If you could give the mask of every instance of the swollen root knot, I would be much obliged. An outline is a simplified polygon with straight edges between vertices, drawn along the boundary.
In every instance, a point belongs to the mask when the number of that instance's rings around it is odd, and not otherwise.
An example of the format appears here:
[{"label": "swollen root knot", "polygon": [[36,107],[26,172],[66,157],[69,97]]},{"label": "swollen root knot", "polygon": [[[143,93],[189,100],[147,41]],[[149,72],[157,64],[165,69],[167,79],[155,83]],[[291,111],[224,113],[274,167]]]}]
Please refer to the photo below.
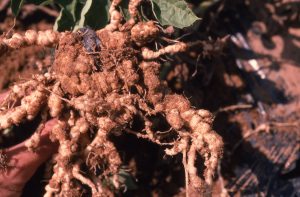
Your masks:
[{"label": "swollen root knot", "polygon": [[140,22],[134,26],[131,30],[131,37],[134,42],[139,46],[142,46],[152,41],[157,37],[159,33],[159,29],[158,28],[153,21],[148,21],[150,22]]},{"label": "swollen root knot", "polygon": [[157,51],[153,51],[147,48],[143,48],[142,51],[142,55],[144,59],[155,59],[162,55],[169,54],[173,54],[181,52],[185,52],[187,50],[188,46],[187,44],[182,42],[179,42],[173,45],[170,45]]},{"label": "swollen root knot", "polygon": [[35,45],[46,46],[51,46],[59,42],[60,35],[61,34],[52,30],[41,31],[27,30],[24,35],[22,35],[18,33],[12,34],[14,35],[10,38],[5,38],[1,40],[1,48],[7,47],[9,48],[16,49],[25,46]]},{"label": "swollen root knot", "polygon": [[130,18],[125,26],[130,27],[128,28],[132,28],[132,27],[136,22],[136,20],[138,16],[138,6],[141,4],[142,0],[130,0],[129,3],[128,7],[128,11],[130,15]]},{"label": "swollen root knot", "polygon": [[133,18],[136,17],[138,14],[138,5],[143,1],[141,0],[131,0],[129,1],[128,10],[132,18],[133,16]]},{"label": "swollen root knot", "polygon": [[109,14],[111,19],[110,20],[110,24],[109,24],[104,28],[107,29],[109,31],[113,31],[117,30],[119,26],[122,19],[122,15],[120,13],[117,9],[117,6],[120,4],[121,0],[112,0],[111,5],[109,10]]}]

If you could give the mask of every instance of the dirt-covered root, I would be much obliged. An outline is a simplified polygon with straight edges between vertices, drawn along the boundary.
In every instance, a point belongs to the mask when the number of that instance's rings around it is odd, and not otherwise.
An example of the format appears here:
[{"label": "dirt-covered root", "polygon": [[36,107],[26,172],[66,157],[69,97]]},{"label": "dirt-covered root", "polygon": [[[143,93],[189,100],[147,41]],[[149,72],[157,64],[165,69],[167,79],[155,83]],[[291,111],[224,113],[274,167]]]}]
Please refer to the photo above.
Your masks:
[{"label": "dirt-covered root", "polygon": [[[222,151],[223,143],[221,137],[213,131],[211,127],[213,119],[212,114],[206,110],[196,110],[192,108],[189,101],[185,97],[171,93],[167,86],[159,80],[158,75],[161,64],[152,61],[148,62],[142,62],[139,66],[143,72],[144,79],[144,83],[148,89],[146,97],[155,107],[155,111],[166,115],[166,119],[173,129],[177,131],[180,138],[179,140],[175,142],[172,148],[166,149],[166,153],[169,155],[176,155],[180,153],[187,156],[184,162],[184,166],[187,173],[186,181],[194,188],[203,188],[203,182],[198,175],[196,164],[197,157],[201,156],[204,161],[205,169],[203,175],[207,184],[211,185],[213,181],[213,176],[217,166],[218,162],[222,155]],[[151,139],[150,135],[149,133],[149,139]]]},{"label": "dirt-covered root", "polygon": [[[160,106],[161,105],[158,105],[162,100],[164,96],[165,95],[171,91],[167,88],[166,83],[162,82],[159,78],[160,66],[162,66],[158,63],[153,61],[149,62],[143,61],[139,66],[143,73],[143,82],[146,86],[147,88],[147,92],[146,96],[147,100],[151,102],[155,107],[156,108]],[[157,110],[158,111],[161,109]]]},{"label": "dirt-covered root", "polygon": [[[48,196],[53,194],[67,195],[67,193],[75,190],[69,185],[77,180],[82,184],[90,187],[93,196],[106,196],[109,192],[101,184],[96,186],[96,180],[107,180],[113,176],[111,185],[116,189],[120,189],[121,185],[116,177],[122,162],[114,145],[108,139],[108,134],[121,132],[123,127],[125,127],[132,120],[136,110],[133,105],[135,97],[128,95],[110,94],[105,100],[103,104],[108,106],[107,110],[109,110],[111,118],[104,116],[96,117],[97,112],[91,109],[83,107],[79,108],[73,105],[69,105],[80,111],[81,115],[72,110],[68,113],[64,115],[69,117],[67,120],[61,119],[51,132],[51,139],[59,142],[59,147],[58,152],[55,158],[56,164],[54,167],[54,174],[46,188]],[[97,127],[94,138],[90,140],[87,134],[91,128],[91,124]],[[88,176],[85,176],[78,170],[85,166],[88,168]],[[98,176],[95,181],[89,178],[94,176]],[[96,123],[88,120],[95,119]],[[89,111],[89,116],[85,117]],[[78,103],[85,103],[83,101]],[[81,112],[85,111],[86,113]]]},{"label": "dirt-covered root", "polygon": [[110,19],[110,23],[103,29],[105,29],[109,31],[121,30],[122,31],[130,30],[135,24],[137,20],[139,14],[138,11],[138,6],[140,5],[143,0],[130,0],[128,6],[128,10],[130,17],[130,19],[123,25],[122,26],[121,22],[123,18],[122,14],[119,12],[118,7],[122,0],[112,0],[110,10],[109,8],[109,13],[111,17]]},{"label": "dirt-covered root", "polygon": [[22,121],[29,120],[33,120],[40,111],[41,107],[44,105],[46,100],[47,100],[48,92],[45,90],[43,85],[40,85],[34,88],[36,89],[34,90],[27,95],[24,95],[20,102],[20,105],[16,107],[9,108],[1,112],[0,113],[0,129],[2,130],[11,127],[11,126],[20,124]]},{"label": "dirt-covered root", "polygon": [[[219,135],[218,135],[211,129],[212,119],[212,114],[205,110],[195,110],[191,108],[186,98],[178,95],[167,95],[164,100],[163,110],[166,114],[166,117],[170,125],[178,130],[181,130],[185,127],[189,128],[190,132],[180,132],[181,139],[171,148],[166,150],[167,155],[175,155],[179,153],[185,154],[187,158],[184,162],[186,162],[185,166],[187,173],[186,179],[189,185],[199,189],[203,188],[203,182],[199,176],[198,168],[196,166],[196,161],[199,156],[203,159],[205,168],[204,173],[204,179],[207,184],[211,185],[213,181],[213,175],[216,170],[218,162],[222,155],[223,142]],[[187,139],[189,143],[186,143]]]},{"label": "dirt-covered root", "polygon": [[109,31],[113,31],[117,30],[120,26],[121,24],[122,16],[120,12],[119,12],[117,7],[121,2],[123,0],[112,0],[111,5],[109,9],[110,19],[110,23],[104,28]]},{"label": "dirt-covered root", "polygon": [[120,158],[113,143],[108,140],[108,134],[113,131],[111,130],[117,129],[118,124],[109,118],[107,117],[102,117],[98,118],[98,120],[99,125],[100,128],[97,132],[95,137],[91,142],[85,149],[86,161],[87,166],[96,174],[96,171],[101,165],[102,169],[102,175],[106,176],[110,173],[115,174],[117,174],[120,167],[122,163]]},{"label": "dirt-covered root", "polygon": [[0,129],[5,129],[10,127],[13,125],[17,125],[24,121],[29,120],[33,120],[36,116],[41,110],[44,105],[46,104],[49,93],[47,90],[48,83],[53,79],[47,74],[43,75],[34,75],[31,80],[18,84],[12,86],[9,92],[4,100],[1,104],[0,117]]},{"label": "dirt-covered root", "polygon": [[156,39],[159,34],[160,31],[159,30],[153,21],[149,21],[147,22],[140,22],[133,26],[131,30],[131,38],[135,43],[135,44],[139,46],[143,46],[146,44],[151,42],[155,39]]},{"label": "dirt-covered root", "polygon": [[48,110],[49,109],[45,108],[44,109],[41,113],[41,121],[34,134],[25,142],[25,145],[30,151],[34,151],[38,148],[41,137],[42,131],[45,127],[45,125],[48,119]]},{"label": "dirt-covered root", "polygon": [[[154,42],[160,33],[158,28],[153,21],[145,22],[138,22],[138,14],[137,9],[142,0],[130,0],[129,6],[130,20],[123,25],[118,6],[121,0],[112,0],[111,6],[109,10],[111,21],[106,27],[95,32],[88,30],[84,33],[80,31],[75,33],[69,32],[58,34],[54,32],[44,33],[29,31],[23,37],[17,34],[10,39],[1,39],[4,45],[13,48],[34,44],[52,45],[58,43],[55,53],[55,59],[53,65],[45,74],[34,76],[32,80],[13,86],[9,95],[1,107],[0,116],[0,130],[19,124],[23,121],[30,121],[40,112],[45,116],[38,130],[42,129],[47,118],[55,118],[59,120],[50,133],[50,139],[59,143],[58,151],[54,158],[53,174],[46,187],[46,196],[78,196],[82,193],[89,194],[93,196],[111,196],[123,187],[118,175],[121,168],[122,160],[114,143],[109,140],[112,135],[116,137],[130,133],[162,146],[167,145],[166,154],[171,155],[182,154],[188,193],[190,188],[197,191],[204,187],[205,183],[211,185],[213,181],[213,176],[222,152],[223,141],[211,128],[213,117],[208,111],[193,109],[187,99],[180,95],[173,94],[165,82],[159,78],[161,63],[153,61],[163,55],[185,52],[190,46],[182,41],[155,51],[143,47]],[[156,123],[151,119],[155,116],[163,116],[171,128],[172,137],[166,141],[160,138],[153,129]],[[39,135],[39,130],[31,138],[27,145],[30,150],[38,149]],[[200,157],[204,162],[204,170],[200,172],[197,166]],[[132,127],[133,123],[138,120],[141,127],[137,132]],[[82,185],[86,185],[87,191],[83,191]],[[90,48],[96,50],[91,53]]]},{"label": "dirt-covered root", "polygon": [[11,38],[0,38],[0,51],[5,51],[5,50],[10,48],[12,49],[16,49],[22,47],[33,45],[46,46],[53,46],[59,42],[60,37],[62,33],[57,32],[52,30],[40,31],[31,30],[27,30],[24,35],[22,35],[18,33],[13,34]]},{"label": "dirt-covered root", "polygon": [[200,110],[196,111],[191,109],[185,112],[181,112],[183,120],[189,123],[188,125],[192,130],[192,144],[194,144],[197,151],[205,160],[204,164],[206,168],[204,172],[205,181],[210,185],[212,184],[213,180],[213,175],[217,168],[218,162],[222,155],[223,142],[220,136],[213,131],[211,127],[212,123],[212,117],[211,113],[205,110]]},{"label": "dirt-covered root", "polygon": [[58,194],[63,195],[72,196],[74,191],[78,190],[76,180],[81,182],[81,184],[86,185],[91,189],[93,196],[98,196],[101,191],[101,188],[97,188],[95,184],[88,178],[81,174],[80,170],[82,165],[85,162],[81,159],[74,161],[75,156],[80,158],[80,149],[83,144],[79,144],[80,140],[89,129],[89,125],[87,121],[83,118],[76,118],[74,113],[71,111],[67,120],[59,120],[57,124],[53,129],[51,133],[51,139],[59,142],[59,147],[58,152],[54,158],[54,160],[56,163],[54,167],[53,174],[46,188],[46,192],[45,196],[52,196],[53,194],[58,195]]},{"label": "dirt-covered root", "polygon": [[[192,109],[187,99],[182,96],[178,95],[167,95],[164,100],[163,105],[163,111],[165,111],[167,120],[172,127],[179,130],[187,126],[190,130],[189,138],[190,136],[190,146],[182,149],[179,145],[175,146],[177,148],[166,151],[169,154],[173,154],[179,151],[188,151],[187,158],[188,162],[187,163],[188,168],[187,170],[191,179],[198,179],[194,177],[197,173],[197,169],[194,164],[197,158],[196,151],[204,160],[204,164],[206,168],[204,172],[204,177],[207,184],[211,185],[213,181],[213,176],[215,171],[217,167],[218,162],[222,155],[222,151],[223,143],[221,137],[213,131],[211,127],[213,119],[212,114],[205,110],[196,110]],[[191,181],[191,184],[196,184],[193,186],[197,186],[197,181]]]},{"label": "dirt-covered root", "polygon": [[136,24],[138,16],[139,16],[138,8],[140,4],[141,4],[143,0],[130,0],[128,6],[128,10],[130,17],[130,19],[124,24],[120,30],[122,31],[127,30],[129,30]]},{"label": "dirt-covered root", "polygon": [[52,106],[49,108],[49,112],[52,117],[58,117],[61,113],[64,107],[64,104],[62,98],[63,97],[63,93],[60,86],[60,82],[57,82],[52,88],[51,93],[48,99],[48,106]]},{"label": "dirt-covered root", "polygon": [[171,54],[175,54],[180,52],[184,52],[187,51],[188,47],[188,44],[181,42],[179,42],[172,45],[169,45],[165,47],[160,49],[157,51],[153,51],[147,48],[146,47],[142,49],[142,55],[144,59],[148,60],[152,59],[156,59],[162,55]]}]

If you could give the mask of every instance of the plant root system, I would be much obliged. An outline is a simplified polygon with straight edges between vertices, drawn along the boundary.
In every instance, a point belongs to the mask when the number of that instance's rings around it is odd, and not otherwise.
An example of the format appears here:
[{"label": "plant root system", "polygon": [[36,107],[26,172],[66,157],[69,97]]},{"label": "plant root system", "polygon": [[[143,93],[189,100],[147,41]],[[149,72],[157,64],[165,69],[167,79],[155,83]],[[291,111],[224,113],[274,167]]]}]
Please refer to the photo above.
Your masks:
[{"label": "plant root system", "polygon": [[[182,154],[186,177],[187,195],[192,191],[201,192],[202,187],[212,184],[218,162],[221,157],[223,144],[221,137],[214,132],[211,128],[213,117],[209,111],[193,109],[188,100],[183,96],[172,93],[165,83],[158,78],[161,65],[158,60],[161,55],[178,53],[187,51],[189,46],[185,43],[179,42],[156,51],[149,50],[150,43],[155,41],[160,31],[153,21],[145,22],[138,22],[137,7],[142,0],[131,0],[128,8],[132,18],[126,23],[122,24],[122,17],[117,7],[121,0],[113,0],[109,12],[111,16],[111,23],[104,28],[92,33],[84,33],[85,31],[59,33],[51,31],[40,32],[28,31],[23,35],[16,34],[9,38],[3,38],[1,42],[3,48],[17,48],[29,45],[56,46],[55,59],[53,64],[46,73],[34,75],[31,80],[11,86],[10,94],[2,105],[0,116],[0,129],[5,129],[25,121],[31,121],[40,113],[43,120],[37,132],[33,134],[26,147],[33,151],[39,147],[39,132],[47,119],[56,118],[58,122],[51,132],[51,140],[60,142],[57,154],[53,156],[55,163],[52,177],[46,187],[45,196],[79,196],[82,192],[82,184],[87,187],[92,196],[111,196],[122,187],[122,183],[118,180],[118,173],[122,164],[122,160],[115,146],[109,139],[112,134],[116,136],[134,134],[139,138],[146,139],[165,148],[165,153],[172,156]],[[167,121],[171,127],[172,134],[177,136],[171,140],[161,139],[157,132],[152,129],[154,124],[150,116],[162,115]],[[140,131],[135,131],[130,128],[135,117],[141,118],[144,129]],[[200,158],[203,163],[203,171],[197,166],[195,161]]]}]

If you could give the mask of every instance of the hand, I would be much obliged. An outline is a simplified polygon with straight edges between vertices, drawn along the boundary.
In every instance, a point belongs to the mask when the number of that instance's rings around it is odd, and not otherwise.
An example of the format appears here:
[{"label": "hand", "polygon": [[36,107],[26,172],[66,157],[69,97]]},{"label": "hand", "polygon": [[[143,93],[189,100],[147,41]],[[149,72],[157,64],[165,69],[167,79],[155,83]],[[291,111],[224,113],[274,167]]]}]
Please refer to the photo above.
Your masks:
[{"label": "hand", "polygon": [[[49,137],[49,133],[56,122],[54,119],[49,121],[45,124],[45,128],[41,132],[41,139],[38,149],[34,152],[29,151],[25,145],[25,141],[21,143],[7,149],[4,152],[6,156],[7,164],[7,170],[0,172],[0,195],[3,197],[14,197],[22,195],[22,190],[26,183],[33,175],[39,166],[49,159],[51,155],[57,151],[57,144],[50,141]],[[1,102],[5,97],[3,93],[0,97]],[[19,134],[22,135],[22,133]]]}]

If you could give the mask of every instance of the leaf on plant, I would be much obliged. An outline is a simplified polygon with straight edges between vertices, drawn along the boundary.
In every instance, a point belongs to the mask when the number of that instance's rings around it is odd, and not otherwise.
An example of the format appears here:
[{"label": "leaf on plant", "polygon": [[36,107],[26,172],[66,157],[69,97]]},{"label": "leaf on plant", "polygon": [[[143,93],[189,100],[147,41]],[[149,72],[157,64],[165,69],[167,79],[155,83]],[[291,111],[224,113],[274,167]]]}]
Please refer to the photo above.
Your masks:
[{"label": "leaf on plant", "polygon": [[24,2],[24,0],[11,0],[11,9],[14,15],[17,16],[19,13],[22,6]]},{"label": "leaf on plant", "polygon": [[70,12],[64,8],[62,8],[59,15],[56,20],[53,28],[55,29],[53,30],[60,31],[71,30],[74,25],[74,21],[72,16]]},{"label": "leaf on plant", "polygon": [[91,27],[93,29],[98,29],[102,28],[108,24],[109,19],[108,12],[109,0],[87,0],[83,8],[82,9],[79,22],[75,29],[77,29],[87,26]]},{"label": "leaf on plant", "polygon": [[124,187],[129,190],[133,190],[137,189],[137,186],[131,174],[124,169],[121,168],[118,174],[118,179],[122,186],[126,186]]},{"label": "leaf on plant", "polygon": [[66,0],[62,1],[58,1],[60,2],[64,2],[64,4],[60,3],[63,7],[64,8],[71,14],[74,22],[76,21],[76,19],[80,16],[76,16],[76,11],[77,7],[79,4],[79,0]]},{"label": "leaf on plant", "polygon": [[130,15],[128,9],[129,0],[122,0],[120,4],[120,8],[124,18],[125,18],[126,22],[127,21],[130,19]]},{"label": "leaf on plant", "polygon": [[79,20],[80,16],[80,12],[82,8],[82,4],[78,1],[80,0],[63,0],[59,1],[54,1],[59,4],[62,9],[61,9],[59,17],[57,18],[55,23],[54,25],[54,29],[58,31],[72,30]]},{"label": "leaf on plant", "polygon": [[152,0],[152,1],[154,5],[154,10],[153,10],[157,18],[162,25],[170,25],[175,27],[182,28],[190,26],[196,21],[200,19],[193,13],[191,9],[189,9],[187,3],[183,0]]},{"label": "leaf on plant", "polygon": [[43,4],[43,5],[48,3],[49,4],[51,2],[53,2],[53,0],[26,0],[26,3],[31,3],[32,4],[39,5]]}]

